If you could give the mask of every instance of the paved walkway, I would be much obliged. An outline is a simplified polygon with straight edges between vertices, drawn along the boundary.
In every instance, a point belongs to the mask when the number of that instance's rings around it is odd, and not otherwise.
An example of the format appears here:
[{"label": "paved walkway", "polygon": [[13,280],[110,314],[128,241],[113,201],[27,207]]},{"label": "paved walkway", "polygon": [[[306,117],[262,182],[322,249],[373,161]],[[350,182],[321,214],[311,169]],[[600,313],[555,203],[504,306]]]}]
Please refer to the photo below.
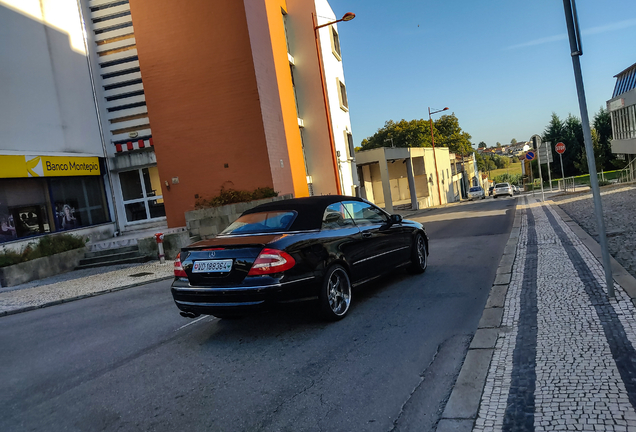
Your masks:
[{"label": "paved walkway", "polygon": [[607,298],[603,268],[595,257],[562,219],[557,210],[548,204],[542,205],[535,199],[525,196],[520,199],[517,211],[517,224],[516,252],[509,276],[499,327],[490,329],[495,335],[492,354],[472,431],[636,431],[636,311],[631,297],[616,283],[616,299]]},{"label": "paved walkway", "polygon": [[167,260],[163,265],[156,261],[140,264],[131,264],[102,267],[74,271],[12,287],[0,289],[0,316],[22,312],[118,290],[173,277],[173,260]]}]

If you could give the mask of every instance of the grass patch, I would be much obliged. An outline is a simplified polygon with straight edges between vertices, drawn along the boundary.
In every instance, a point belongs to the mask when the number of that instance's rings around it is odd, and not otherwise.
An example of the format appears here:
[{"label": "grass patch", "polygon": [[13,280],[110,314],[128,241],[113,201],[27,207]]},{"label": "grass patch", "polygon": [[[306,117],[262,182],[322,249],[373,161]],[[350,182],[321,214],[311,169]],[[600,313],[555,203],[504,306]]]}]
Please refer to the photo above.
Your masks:
[{"label": "grass patch", "polygon": [[522,168],[521,163],[513,163],[507,168],[505,168],[493,170],[490,171],[489,179],[491,180],[500,175],[508,173],[508,174],[513,175],[518,175],[522,174]]},{"label": "grass patch", "polygon": [[35,243],[29,243],[21,252],[17,252],[9,250],[0,253],[0,267],[4,267],[63,252],[84,247],[86,243],[85,239],[69,234],[62,234],[60,235],[42,237]]}]

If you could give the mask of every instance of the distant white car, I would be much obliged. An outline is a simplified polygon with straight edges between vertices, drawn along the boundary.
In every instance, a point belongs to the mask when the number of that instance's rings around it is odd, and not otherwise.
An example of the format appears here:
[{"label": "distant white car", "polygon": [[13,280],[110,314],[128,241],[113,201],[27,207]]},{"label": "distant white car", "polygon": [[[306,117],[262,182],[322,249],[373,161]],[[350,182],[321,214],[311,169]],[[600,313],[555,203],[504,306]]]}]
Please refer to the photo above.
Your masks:
[{"label": "distant white car", "polygon": [[493,197],[496,198],[500,196],[507,195],[511,197],[513,197],[514,192],[512,186],[508,183],[498,183],[497,185],[496,183],[493,193]]},{"label": "distant white car", "polygon": [[485,192],[482,187],[478,186],[476,187],[471,187],[469,190],[468,195],[468,199],[472,201],[474,199],[480,199],[478,198],[484,199],[485,197]]}]

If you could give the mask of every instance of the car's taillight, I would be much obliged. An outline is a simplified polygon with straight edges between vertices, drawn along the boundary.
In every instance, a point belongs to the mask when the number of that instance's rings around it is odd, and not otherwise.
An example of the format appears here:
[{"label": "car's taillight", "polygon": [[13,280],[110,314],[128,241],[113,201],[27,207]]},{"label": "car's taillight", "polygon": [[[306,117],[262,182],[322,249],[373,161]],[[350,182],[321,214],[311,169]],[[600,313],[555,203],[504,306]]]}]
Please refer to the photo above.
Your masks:
[{"label": "car's taillight", "polygon": [[176,258],[174,262],[174,273],[175,277],[187,277],[187,275],[182,266],[182,264],[180,258],[180,253],[179,253]]},{"label": "car's taillight", "polygon": [[263,275],[277,273],[290,269],[295,265],[295,260],[290,255],[283,251],[268,248],[264,248],[254,262],[247,276],[259,275]]}]

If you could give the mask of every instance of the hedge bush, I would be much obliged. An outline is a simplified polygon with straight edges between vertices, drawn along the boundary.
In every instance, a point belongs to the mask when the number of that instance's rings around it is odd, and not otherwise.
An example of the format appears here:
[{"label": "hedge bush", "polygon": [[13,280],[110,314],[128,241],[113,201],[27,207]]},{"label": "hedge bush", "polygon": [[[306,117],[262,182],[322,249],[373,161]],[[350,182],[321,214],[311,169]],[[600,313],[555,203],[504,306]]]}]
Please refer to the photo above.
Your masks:
[{"label": "hedge bush", "polygon": [[247,202],[266,198],[277,197],[278,193],[273,188],[267,187],[258,188],[252,191],[237,190],[231,189],[226,189],[222,187],[219,195],[215,197],[208,199],[197,198],[195,202],[195,209],[200,209],[214,207],[243,202]]},{"label": "hedge bush", "polygon": [[85,246],[87,240],[70,234],[63,234],[59,235],[42,237],[35,243],[29,243],[21,252],[17,252],[9,250],[0,252],[0,267],[4,267],[59,253],[83,247]]}]

